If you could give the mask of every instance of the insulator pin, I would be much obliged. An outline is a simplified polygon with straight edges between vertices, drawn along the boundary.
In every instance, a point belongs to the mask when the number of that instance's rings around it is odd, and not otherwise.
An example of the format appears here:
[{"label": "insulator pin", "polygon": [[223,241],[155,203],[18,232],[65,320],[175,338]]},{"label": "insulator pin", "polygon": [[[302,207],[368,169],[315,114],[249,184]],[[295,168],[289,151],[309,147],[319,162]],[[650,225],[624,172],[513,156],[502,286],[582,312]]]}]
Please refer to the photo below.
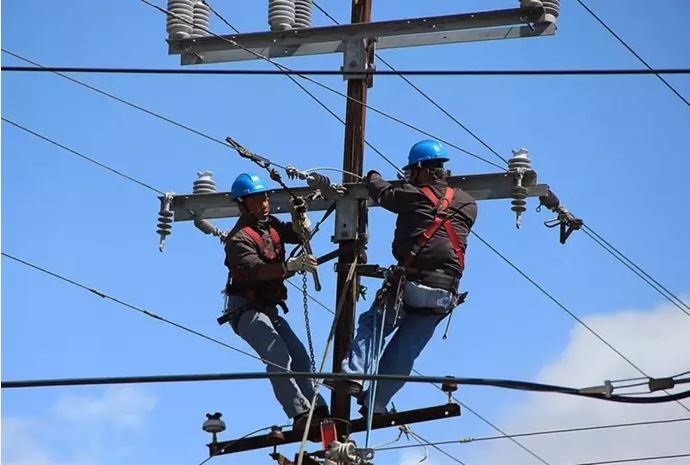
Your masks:
[{"label": "insulator pin", "polygon": [[193,6],[193,30],[191,34],[192,37],[203,37],[209,35],[209,25],[210,9],[208,5],[201,0],[198,0]]},{"label": "insulator pin", "polygon": [[194,181],[193,186],[193,194],[210,194],[216,192],[216,184],[212,177],[213,173],[210,171],[199,171],[197,174],[198,178]]},{"label": "insulator pin", "polygon": [[268,5],[268,23],[272,31],[277,31],[288,30],[292,28],[295,22],[295,4],[294,0],[269,0]]},{"label": "insulator pin", "polygon": [[166,30],[168,34],[168,39],[173,40],[177,40],[190,38],[193,30],[194,0],[168,0],[167,9],[169,13],[167,16]]},{"label": "insulator pin", "polygon": [[171,209],[173,197],[174,196],[168,192],[161,200],[161,207],[159,214],[157,228],[158,226],[157,232],[160,236],[159,245],[159,251],[163,251],[165,244],[166,237],[171,234],[172,225],[174,213]]},{"label": "insulator pin", "polygon": [[295,17],[294,28],[298,29],[301,28],[311,28],[312,12],[312,0],[295,0]]}]

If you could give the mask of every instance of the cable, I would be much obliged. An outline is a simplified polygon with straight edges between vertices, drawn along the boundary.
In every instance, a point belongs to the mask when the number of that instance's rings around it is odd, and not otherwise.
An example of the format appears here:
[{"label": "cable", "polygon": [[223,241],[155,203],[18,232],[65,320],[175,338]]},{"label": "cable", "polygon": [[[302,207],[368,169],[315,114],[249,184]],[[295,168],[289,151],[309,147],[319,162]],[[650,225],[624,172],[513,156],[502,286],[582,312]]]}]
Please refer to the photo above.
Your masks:
[{"label": "cable", "polygon": [[[443,445],[466,444],[475,442],[490,441],[509,438],[524,437],[529,437],[547,435],[592,431],[623,428],[630,427],[669,424],[690,421],[690,418],[683,418],[645,421],[636,422],[612,424],[581,427],[556,429],[512,434],[503,436],[486,436],[475,438],[469,438],[457,440],[440,441],[432,443],[439,446]],[[399,445],[397,446],[389,446],[377,448],[376,451],[396,450],[414,447],[413,445]]]},{"label": "cable", "polygon": [[[637,53],[618,35],[598,16],[581,0],[576,0],[592,17],[614,37],[631,53],[649,70],[653,70],[653,68]],[[654,73],[676,96],[688,106],[690,107],[690,102],[684,97],[667,81],[657,73]]]},{"label": "cable", "polygon": [[[221,145],[227,149],[227,143],[220,139],[215,138],[198,130],[167,117],[127,100],[89,84],[67,75],[59,72],[53,71],[53,73],[61,77],[81,86],[105,96],[136,109],[144,112],[150,115],[195,134],[206,139]],[[40,68],[44,68],[44,66],[38,63],[6,49],[2,48],[2,52],[12,56],[27,63],[29,63]]]},{"label": "cable", "polygon": [[466,464],[456,457],[446,451],[442,449],[436,444],[430,442],[418,434],[414,432],[411,429],[407,432],[424,444],[428,446],[432,447],[436,450],[452,460],[462,465]]},{"label": "cable", "polygon": [[[643,370],[601,336],[557,299],[547,291],[494,247],[486,241],[475,231],[471,230],[470,232],[511,267],[527,280],[550,300],[574,319],[582,326],[593,335],[618,355],[641,374],[650,378]],[[690,414],[690,409],[679,401],[678,404]]]},{"label": "cable", "polygon": [[2,117],[2,121],[12,125],[34,136],[52,144],[58,147],[92,163],[130,181],[159,194],[164,195],[164,192],[148,184],[134,178],[105,164],[87,156],[80,152],[57,142],[26,127],[7,118]]},{"label": "cable", "polygon": [[[399,75],[403,80],[423,97],[450,119],[457,125],[464,130],[476,140],[505,163],[507,164],[507,160],[503,157],[493,148],[481,138],[472,131],[457,118],[451,114],[448,110],[443,107],[418,86],[408,79],[403,75]],[[313,3],[315,7],[336,24],[340,24],[337,20],[316,2],[314,1]],[[398,71],[392,65],[379,54],[375,52],[375,57],[392,71],[394,72]]]},{"label": "cable", "polygon": [[211,3],[207,0],[203,0],[203,3],[207,5],[212,13],[228,26],[232,30],[236,33],[237,33],[241,32],[238,30],[231,24],[219,13],[212,7]]},{"label": "cable", "polygon": [[[319,386],[321,379],[375,381],[400,381],[416,383],[434,383],[453,382],[460,385],[490,387],[513,390],[570,395],[615,402],[638,404],[653,404],[669,402],[690,397],[690,390],[662,396],[636,397],[595,392],[588,388],[584,389],[517,380],[444,376],[420,376],[385,374],[362,374],[344,373],[279,371],[273,372],[224,373],[169,375],[109,377],[89,378],[75,378],[2,381],[2,387],[7,389],[87,385],[136,384],[160,383],[241,380],[293,378],[316,379]],[[690,378],[674,380],[675,385],[690,384]],[[326,357],[324,357],[320,369],[323,369]]]},{"label": "cable", "polygon": [[[195,69],[159,68],[95,67],[53,66],[40,68],[23,66],[2,66],[1,71],[6,72],[32,73],[51,72],[85,73],[94,74],[160,75],[253,75],[282,76],[286,75],[325,76],[346,76],[351,75],[362,76],[479,76],[605,76],[661,74],[684,75],[690,74],[690,68],[636,69],[550,69],[482,70],[397,70],[399,69],[354,71],[315,69],[296,70],[268,69]],[[378,59],[391,68],[387,62],[377,55]]]},{"label": "cable", "polygon": [[[438,140],[464,153],[487,163],[500,169],[504,169],[504,167],[500,166],[481,156],[469,151],[399,118],[348,95],[317,80],[304,75],[299,75],[299,77],[320,87],[333,93],[365,107],[370,110],[402,125],[427,136]],[[291,69],[275,61],[274,60],[240,44],[233,40],[209,31],[210,35],[218,39],[243,50],[253,55],[258,58],[266,61],[283,70],[291,71]],[[166,9],[152,3],[148,0],[139,0],[142,2],[167,15],[173,17],[189,24],[191,22],[183,17]],[[289,76],[292,80],[294,77]],[[385,159],[394,166],[390,161]]]},{"label": "cable", "polygon": [[289,372],[290,371],[286,368],[228,344],[219,340],[154,313],[104,293],[61,275],[19,258],[5,252],[1,252],[1,255],[31,268],[73,285],[88,291],[102,298],[110,300],[152,318],[168,324],[186,332],[190,333],[242,354]]},{"label": "cable", "polygon": [[610,254],[639,277],[645,282],[688,316],[690,316],[690,306],[660,283],[624,254],[592,229],[585,224],[582,227],[587,236],[588,236]]},{"label": "cable", "polygon": [[662,456],[640,457],[630,458],[624,459],[610,460],[591,462],[581,462],[576,465],[602,465],[622,463],[627,463],[645,461],[651,461],[672,459],[690,457],[690,453],[683,453],[685,454],[668,455]]}]

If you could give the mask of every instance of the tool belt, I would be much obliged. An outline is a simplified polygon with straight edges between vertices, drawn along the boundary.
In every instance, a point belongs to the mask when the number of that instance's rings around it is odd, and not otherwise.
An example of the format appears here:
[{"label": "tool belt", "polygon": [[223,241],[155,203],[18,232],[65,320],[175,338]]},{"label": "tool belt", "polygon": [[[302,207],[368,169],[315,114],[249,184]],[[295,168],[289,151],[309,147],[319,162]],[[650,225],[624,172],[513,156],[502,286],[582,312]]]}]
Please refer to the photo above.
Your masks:
[{"label": "tool belt", "polygon": [[[224,291],[227,300],[233,297],[234,296],[243,298],[247,300],[247,304],[228,311],[228,300],[226,302],[224,308],[224,313],[217,319],[219,326],[229,322],[235,331],[237,331],[237,325],[243,313],[251,310],[266,314],[272,319],[276,316],[273,310],[276,307],[280,307],[284,313],[288,313],[288,308],[285,301],[287,292],[281,281],[280,285],[281,289],[280,292],[261,292],[269,290],[264,288],[238,289],[231,285],[226,287]],[[272,285],[271,290],[276,290]]]},{"label": "tool belt", "polygon": [[468,292],[464,292],[455,295],[455,300],[454,304],[450,309],[425,307],[412,307],[408,305],[405,305],[405,312],[410,314],[431,316],[438,315],[449,315],[453,312],[455,308],[462,304],[466,299]]},{"label": "tool belt", "polygon": [[412,267],[405,267],[405,271],[407,278],[406,280],[419,282],[427,286],[447,290],[453,292],[457,292],[460,280],[460,276],[453,276],[440,271],[428,271],[422,270]]}]

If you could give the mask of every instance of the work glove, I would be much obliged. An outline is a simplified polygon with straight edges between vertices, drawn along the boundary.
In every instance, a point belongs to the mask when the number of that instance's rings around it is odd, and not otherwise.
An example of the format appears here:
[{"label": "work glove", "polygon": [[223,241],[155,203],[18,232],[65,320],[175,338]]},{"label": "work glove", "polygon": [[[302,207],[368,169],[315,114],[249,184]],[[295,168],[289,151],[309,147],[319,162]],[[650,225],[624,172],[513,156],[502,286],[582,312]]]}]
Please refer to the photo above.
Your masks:
[{"label": "work glove", "polygon": [[373,177],[381,177],[381,174],[378,172],[374,170],[370,170],[366,175],[366,179],[367,181],[371,181]]},{"label": "work glove", "polygon": [[302,254],[300,256],[288,259],[286,263],[286,269],[290,272],[312,272],[316,270],[318,264],[315,256],[308,254],[306,255]]}]

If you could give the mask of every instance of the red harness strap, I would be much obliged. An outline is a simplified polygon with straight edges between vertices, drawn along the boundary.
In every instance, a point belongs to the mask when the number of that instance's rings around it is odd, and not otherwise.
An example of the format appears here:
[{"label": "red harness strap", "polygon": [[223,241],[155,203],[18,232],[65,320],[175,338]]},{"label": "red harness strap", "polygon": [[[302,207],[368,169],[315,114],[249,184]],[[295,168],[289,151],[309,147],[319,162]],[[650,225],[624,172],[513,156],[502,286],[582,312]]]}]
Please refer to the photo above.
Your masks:
[{"label": "red harness strap", "polygon": [[269,247],[268,243],[264,240],[263,236],[251,226],[245,226],[241,231],[247,234],[256,244],[260,250],[263,257],[268,263],[274,263],[283,260],[284,251],[281,238],[276,229],[270,226],[268,231],[272,242],[272,247]]},{"label": "red harness strap", "polygon": [[464,268],[464,250],[456,232],[449,221],[446,212],[452,201],[455,193],[453,188],[447,187],[445,192],[443,198],[439,199],[429,186],[419,187],[419,191],[426,196],[429,201],[436,207],[436,215],[433,220],[419,236],[417,242],[404,261],[405,266],[411,267],[418,253],[427,243],[436,232],[443,226],[447,234],[456,255],[461,269]]}]

